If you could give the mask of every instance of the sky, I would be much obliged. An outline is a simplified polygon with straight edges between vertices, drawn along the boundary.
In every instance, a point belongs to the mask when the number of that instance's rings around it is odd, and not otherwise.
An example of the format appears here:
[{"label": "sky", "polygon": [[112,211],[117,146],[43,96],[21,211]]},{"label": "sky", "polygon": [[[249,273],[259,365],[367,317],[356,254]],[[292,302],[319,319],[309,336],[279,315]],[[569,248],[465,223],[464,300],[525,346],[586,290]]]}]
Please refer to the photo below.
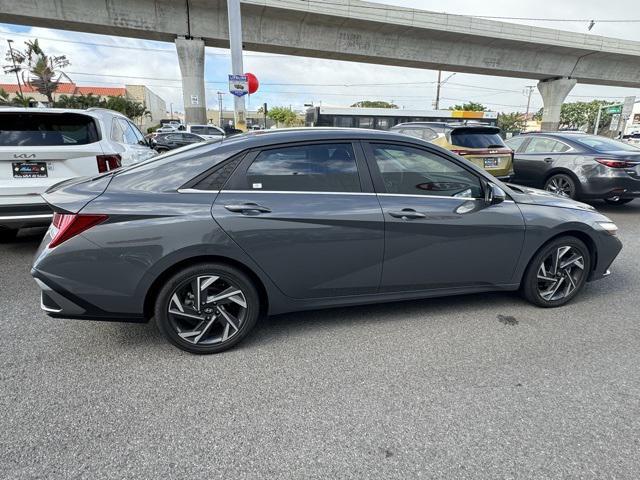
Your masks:
[{"label": "sky", "polygon": [[[359,100],[386,100],[405,108],[430,109],[435,96],[437,71],[268,54],[245,52],[244,61],[245,71],[257,75],[261,83],[259,91],[248,99],[248,109],[256,109],[265,102],[272,106],[285,105],[301,111],[307,103],[337,106],[347,106]],[[0,23],[0,58],[5,59],[7,37],[13,39],[17,48],[26,40],[37,37],[47,53],[55,55],[66,54],[72,63],[65,71],[74,82],[80,85],[119,86],[126,84],[146,84],[178,112],[183,109],[179,67],[174,45],[168,43],[5,24]],[[446,2],[430,0],[371,0],[380,3],[446,13],[489,16],[567,19],[597,19],[592,34],[640,41],[640,23],[598,23],[598,19],[640,19],[640,3],[636,0],[616,0],[614,9],[610,3],[599,0],[494,0],[482,2],[475,0],[450,0]],[[526,86],[537,84],[534,80],[456,73],[442,88],[441,109],[467,101],[481,102],[492,110],[502,112],[524,111],[527,103]],[[207,107],[217,107],[217,91],[227,92],[227,76],[231,69],[228,49],[206,48],[205,70]],[[628,95],[640,95],[640,89],[586,85],[577,84],[567,101],[587,101],[594,98],[616,100]],[[586,33],[588,22],[552,22],[510,19],[505,21]],[[531,112],[542,108],[542,99],[535,88],[531,100]],[[391,85],[352,88],[346,85],[361,83],[386,83]],[[232,109],[232,96],[225,92],[223,99],[225,108]],[[340,86],[289,86],[282,83],[309,83]],[[15,82],[15,76],[0,75],[1,83]],[[426,82],[421,85],[405,85],[409,82]]]}]

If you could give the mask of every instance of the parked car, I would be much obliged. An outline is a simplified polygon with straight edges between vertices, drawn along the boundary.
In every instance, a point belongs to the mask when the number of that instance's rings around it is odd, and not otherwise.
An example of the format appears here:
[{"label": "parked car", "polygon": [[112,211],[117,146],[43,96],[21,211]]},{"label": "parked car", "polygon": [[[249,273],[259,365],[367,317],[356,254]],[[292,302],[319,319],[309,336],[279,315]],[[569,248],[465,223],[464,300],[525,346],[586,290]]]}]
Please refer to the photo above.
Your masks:
[{"label": "parked car", "polygon": [[633,133],[623,136],[623,141],[632,145],[640,147],[640,132],[633,132]]},{"label": "parked car", "polygon": [[632,145],[604,137],[577,132],[543,132],[526,134],[511,138],[505,143],[515,151],[513,183],[541,188],[559,195],[577,199],[604,199],[607,203],[615,205],[627,204],[640,195],[640,149]]},{"label": "parked car", "polygon": [[217,126],[211,125],[187,125],[186,131],[190,133],[197,134],[209,140],[222,140],[225,136],[225,131]]},{"label": "parked car", "polygon": [[621,248],[614,223],[592,207],[538,190],[507,186],[468,161],[434,145],[405,135],[362,129],[285,129],[250,133],[215,143],[196,144],[116,172],[55,187],[43,195],[57,214],[35,257],[32,272],[42,291],[41,306],[52,317],[145,322],[153,316],[170,343],[193,353],[215,353],[229,348],[248,334],[260,316],[309,309],[498,290],[521,290],[528,300],[541,307],[559,307],[575,297],[587,281],[604,277]]},{"label": "parked car", "polygon": [[195,143],[207,141],[207,139],[202,136],[191,133],[183,132],[172,132],[174,133],[160,134],[154,137],[151,141],[151,145],[159,153],[163,152]]},{"label": "parked car", "polygon": [[500,134],[500,128],[481,124],[454,122],[408,122],[394,126],[389,130],[425,140],[440,146],[464,157],[479,167],[484,169],[501,180],[508,181],[513,174],[512,162],[513,158],[513,151],[506,146]]},{"label": "parked car", "polygon": [[152,133],[159,134],[163,134],[175,132],[179,131],[179,125],[169,124],[167,124],[157,129]]},{"label": "parked car", "polygon": [[52,215],[51,210],[40,196],[48,187],[61,181],[76,177],[91,176],[147,159],[156,154],[149,146],[136,126],[122,114],[111,110],[90,108],[86,110],[33,108],[1,108],[0,113],[0,239],[6,240],[13,238],[20,227],[48,225]]}]

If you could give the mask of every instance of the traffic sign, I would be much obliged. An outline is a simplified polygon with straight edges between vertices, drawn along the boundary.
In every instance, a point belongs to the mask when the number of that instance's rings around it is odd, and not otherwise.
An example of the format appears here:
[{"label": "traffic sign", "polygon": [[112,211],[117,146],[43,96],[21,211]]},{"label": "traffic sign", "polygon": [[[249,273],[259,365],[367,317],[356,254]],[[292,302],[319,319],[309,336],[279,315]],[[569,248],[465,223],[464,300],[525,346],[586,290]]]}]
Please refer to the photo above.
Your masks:
[{"label": "traffic sign", "polygon": [[615,105],[606,108],[606,113],[613,114],[620,114],[622,111],[622,105]]},{"label": "traffic sign", "polygon": [[248,80],[247,75],[229,75],[229,89],[230,93],[238,97],[241,97],[249,93]]}]

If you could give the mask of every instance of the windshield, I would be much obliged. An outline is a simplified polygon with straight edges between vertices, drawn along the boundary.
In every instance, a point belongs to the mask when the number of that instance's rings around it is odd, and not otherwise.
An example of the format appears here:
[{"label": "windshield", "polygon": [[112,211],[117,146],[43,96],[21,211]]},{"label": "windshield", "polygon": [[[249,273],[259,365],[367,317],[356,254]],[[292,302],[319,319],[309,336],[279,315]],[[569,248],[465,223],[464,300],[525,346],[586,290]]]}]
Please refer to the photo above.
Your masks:
[{"label": "windshield", "polygon": [[607,152],[624,151],[628,151],[636,153],[640,153],[640,148],[634,146],[630,144],[604,137],[592,136],[577,136],[572,138],[573,141],[584,146],[591,148],[596,151],[602,153]]},{"label": "windshield", "polygon": [[455,146],[469,148],[494,148],[505,147],[504,141],[499,134],[499,129],[495,128],[460,128],[452,131],[451,134],[451,143]]}]

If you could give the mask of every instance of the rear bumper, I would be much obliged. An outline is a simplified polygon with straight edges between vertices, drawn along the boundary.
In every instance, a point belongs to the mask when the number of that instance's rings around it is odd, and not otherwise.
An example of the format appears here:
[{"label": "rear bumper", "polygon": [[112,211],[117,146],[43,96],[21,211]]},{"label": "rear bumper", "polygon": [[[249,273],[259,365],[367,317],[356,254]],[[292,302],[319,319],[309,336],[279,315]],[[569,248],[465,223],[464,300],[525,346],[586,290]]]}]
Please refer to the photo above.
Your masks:
[{"label": "rear bumper", "polygon": [[0,205],[0,227],[15,229],[32,226],[46,226],[50,224],[53,213],[50,207],[45,203],[41,203],[31,204]]},{"label": "rear bumper", "polygon": [[71,292],[65,289],[35,269],[31,269],[31,273],[41,290],[41,298],[40,307],[49,317],[56,318],[119,322],[138,323],[143,323],[147,321],[142,315],[107,312],[92,304],[78,297]]},{"label": "rear bumper", "polygon": [[581,198],[610,198],[614,197],[627,198],[635,198],[640,197],[640,179],[635,179],[624,172],[620,172],[620,176],[605,176],[588,178],[586,182],[581,185]]}]

